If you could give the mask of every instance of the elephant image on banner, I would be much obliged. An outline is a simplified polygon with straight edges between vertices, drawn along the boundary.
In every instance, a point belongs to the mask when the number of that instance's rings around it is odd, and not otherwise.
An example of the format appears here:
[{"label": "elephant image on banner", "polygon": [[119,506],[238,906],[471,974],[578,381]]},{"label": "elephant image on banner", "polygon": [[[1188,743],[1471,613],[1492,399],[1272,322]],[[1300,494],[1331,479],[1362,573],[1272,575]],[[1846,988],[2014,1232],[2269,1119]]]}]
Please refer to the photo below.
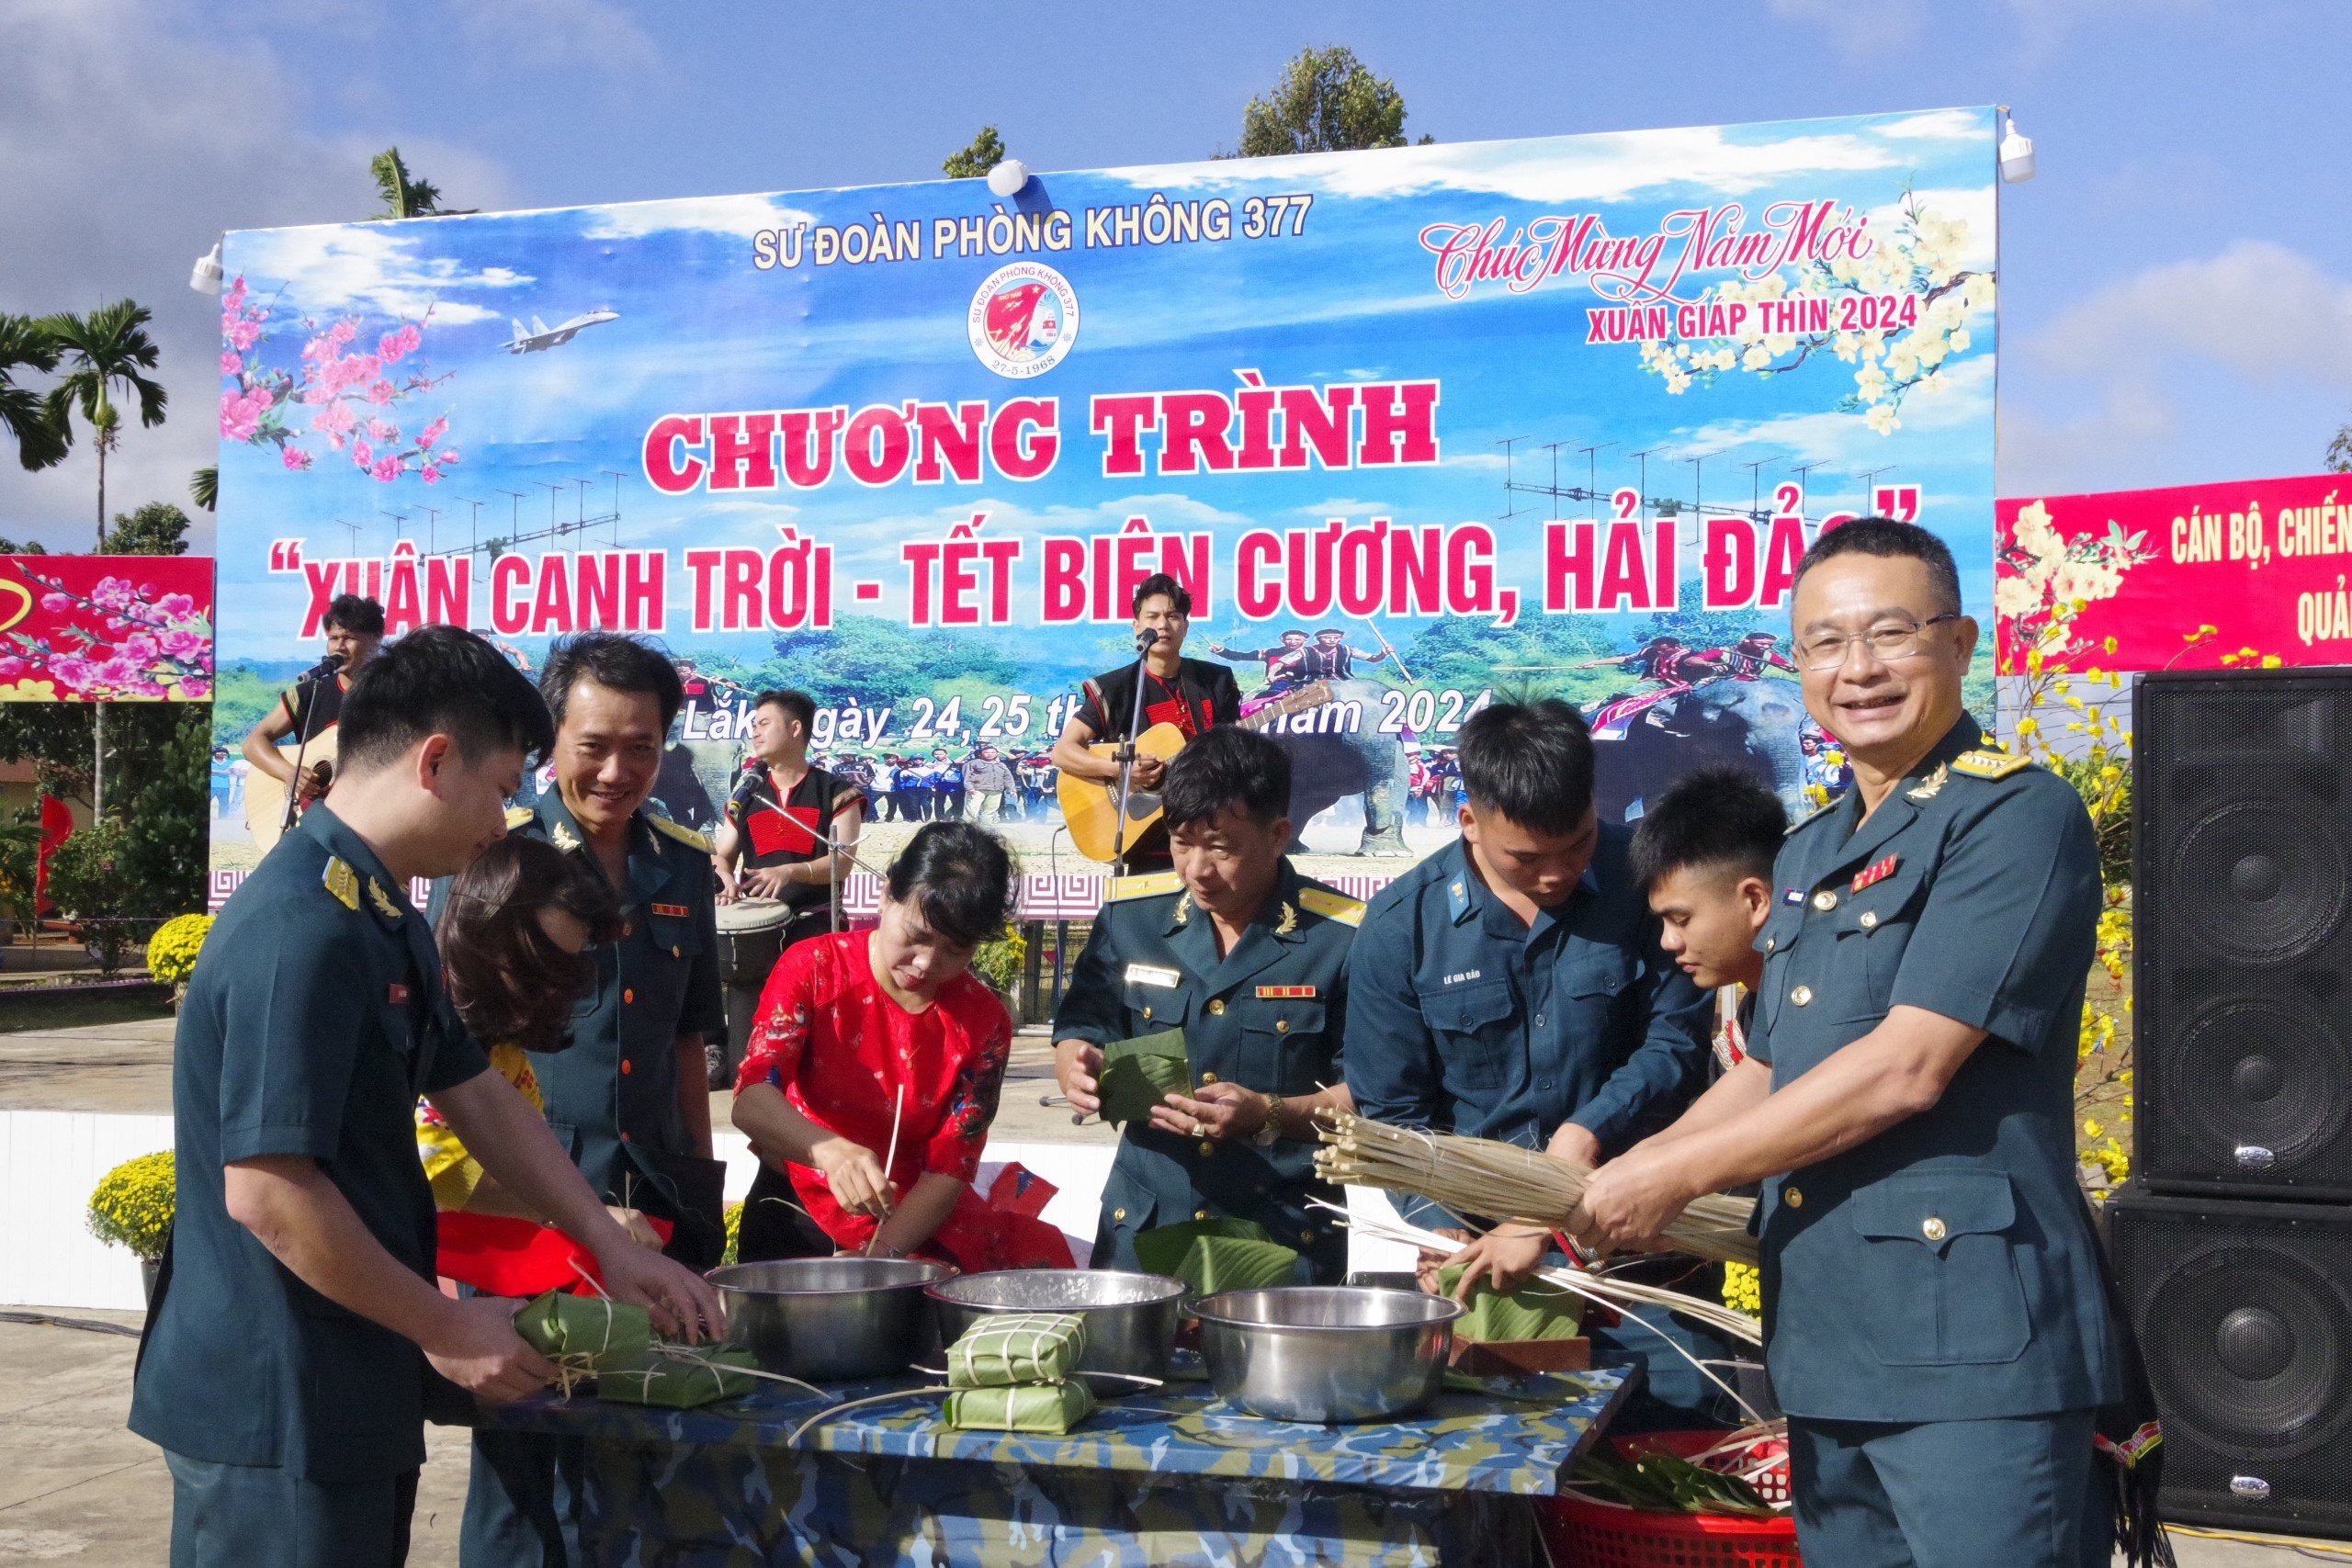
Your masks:
[{"label": "elephant image on banner", "polygon": [[1597,742],[1596,808],[1602,821],[1623,822],[1639,818],[1645,800],[1656,798],[1679,777],[1699,768],[1731,765],[1753,773],[1779,795],[1793,818],[1804,813],[1804,761],[1799,734],[1805,714],[1799,688],[1788,681],[1721,678],[1703,682],[1638,716],[1621,740]]}]

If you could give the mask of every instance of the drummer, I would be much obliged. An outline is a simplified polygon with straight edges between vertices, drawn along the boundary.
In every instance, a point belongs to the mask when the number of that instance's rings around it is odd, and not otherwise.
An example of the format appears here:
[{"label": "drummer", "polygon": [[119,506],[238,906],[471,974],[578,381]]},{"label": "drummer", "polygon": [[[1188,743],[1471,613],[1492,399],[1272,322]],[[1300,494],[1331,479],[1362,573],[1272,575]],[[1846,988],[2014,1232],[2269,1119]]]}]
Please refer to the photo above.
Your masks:
[{"label": "drummer", "polygon": [[808,750],[817,704],[805,692],[769,690],[756,695],[749,728],[752,748],[715,838],[714,862],[721,884],[717,901],[723,906],[742,898],[775,899],[792,912],[784,940],[786,946],[831,929],[831,886],[848,875],[864,816],[862,793],[851,780],[809,762]]},{"label": "drummer", "polygon": [[817,936],[788,950],[767,983],[737,1083],[733,1119],[762,1162],[741,1218],[739,1258],[747,1261],[854,1253],[898,1258],[921,1254],[973,1271],[1021,1267],[1071,1267],[1072,1258],[1060,1232],[1038,1220],[989,1207],[971,1188],[998,1102],[1013,1030],[1005,1004],[968,969],[978,945],[1001,935],[1013,909],[1014,863],[998,837],[970,823],[935,822],[921,828],[887,873],[878,924],[873,930]]}]

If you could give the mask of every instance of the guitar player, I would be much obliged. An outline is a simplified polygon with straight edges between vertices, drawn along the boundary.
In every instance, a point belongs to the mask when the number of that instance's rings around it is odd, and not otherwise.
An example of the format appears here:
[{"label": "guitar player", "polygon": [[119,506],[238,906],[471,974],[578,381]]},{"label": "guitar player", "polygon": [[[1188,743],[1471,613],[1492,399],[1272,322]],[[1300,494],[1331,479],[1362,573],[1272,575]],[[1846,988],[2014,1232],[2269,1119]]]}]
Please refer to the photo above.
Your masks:
[{"label": "guitar player", "polygon": [[[321,621],[327,656],[338,662],[334,670],[297,682],[250,731],[243,745],[243,756],[259,771],[293,788],[303,807],[324,794],[332,776],[332,762],[319,760],[321,743],[337,726],[345,692],[382,645],[386,624],[385,609],[377,600],[346,593],[333,600]],[[309,741],[303,779],[297,781],[293,749],[280,749],[280,740]]]},{"label": "guitar player", "polygon": [[[1189,629],[1192,600],[1189,590],[1170,574],[1159,573],[1138,584],[1132,600],[1133,627],[1139,646],[1148,632],[1153,638],[1144,658],[1147,681],[1139,732],[1161,722],[1174,725],[1188,739],[1238,718],[1240,696],[1233,672],[1224,666],[1182,657],[1182,648]],[[1052,761],[1068,775],[1116,787],[1120,764],[1088,749],[1096,743],[1127,741],[1135,712],[1136,665],[1126,662],[1082,683],[1080,703],[1052,748]],[[1157,757],[1138,756],[1133,764],[1132,787],[1142,793],[1158,789],[1165,764]],[[1130,854],[1129,861],[1165,865],[1169,857],[1163,837],[1148,841],[1141,855]]]}]

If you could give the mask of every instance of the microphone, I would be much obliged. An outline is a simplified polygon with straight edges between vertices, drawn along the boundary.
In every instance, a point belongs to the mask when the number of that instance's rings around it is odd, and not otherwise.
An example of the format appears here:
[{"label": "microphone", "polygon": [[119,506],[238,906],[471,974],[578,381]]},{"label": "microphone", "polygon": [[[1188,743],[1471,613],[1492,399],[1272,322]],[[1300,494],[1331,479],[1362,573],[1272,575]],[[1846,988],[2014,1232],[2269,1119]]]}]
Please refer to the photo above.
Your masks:
[{"label": "microphone", "polygon": [[1161,633],[1152,628],[1145,628],[1136,633],[1136,643],[1138,653],[1148,653],[1161,638]]},{"label": "microphone", "polygon": [[298,683],[322,680],[336,673],[342,666],[344,661],[342,654],[329,653],[315,665],[298,677]]}]

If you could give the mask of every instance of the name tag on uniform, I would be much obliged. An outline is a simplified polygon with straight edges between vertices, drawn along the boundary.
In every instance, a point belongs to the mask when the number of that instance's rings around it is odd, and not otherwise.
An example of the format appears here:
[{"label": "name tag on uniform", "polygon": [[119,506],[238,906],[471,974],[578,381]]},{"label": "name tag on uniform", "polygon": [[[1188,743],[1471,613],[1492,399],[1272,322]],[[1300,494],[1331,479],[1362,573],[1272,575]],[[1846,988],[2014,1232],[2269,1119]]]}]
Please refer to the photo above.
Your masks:
[{"label": "name tag on uniform", "polygon": [[1852,879],[1851,891],[1858,893],[1888,877],[1899,867],[1901,858],[1899,854],[1890,854],[1862,870]]},{"label": "name tag on uniform", "polygon": [[405,984],[392,983],[388,989],[388,1002],[392,1005],[406,1005],[410,998],[410,989]]},{"label": "name tag on uniform", "polygon": [[690,917],[690,910],[686,906],[657,903],[650,904],[650,912],[657,917],[685,919]]},{"label": "name tag on uniform", "polygon": [[1130,964],[1125,966],[1125,976],[1129,983],[1162,988],[1174,988],[1181,983],[1182,976],[1179,971],[1164,967],[1137,964]]},{"label": "name tag on uniform", "polygon": [[1318,995],[1317,987],[1311,986],[1259,986],[1254,992],[1259,999],[1313,999]]},{"label": "name tag on uniform", "polygon": [[1793,886],[1785,890],[1782,895],[1782,903],[1790,905],[1800,905],[1805,900],[1802,890]]}]

